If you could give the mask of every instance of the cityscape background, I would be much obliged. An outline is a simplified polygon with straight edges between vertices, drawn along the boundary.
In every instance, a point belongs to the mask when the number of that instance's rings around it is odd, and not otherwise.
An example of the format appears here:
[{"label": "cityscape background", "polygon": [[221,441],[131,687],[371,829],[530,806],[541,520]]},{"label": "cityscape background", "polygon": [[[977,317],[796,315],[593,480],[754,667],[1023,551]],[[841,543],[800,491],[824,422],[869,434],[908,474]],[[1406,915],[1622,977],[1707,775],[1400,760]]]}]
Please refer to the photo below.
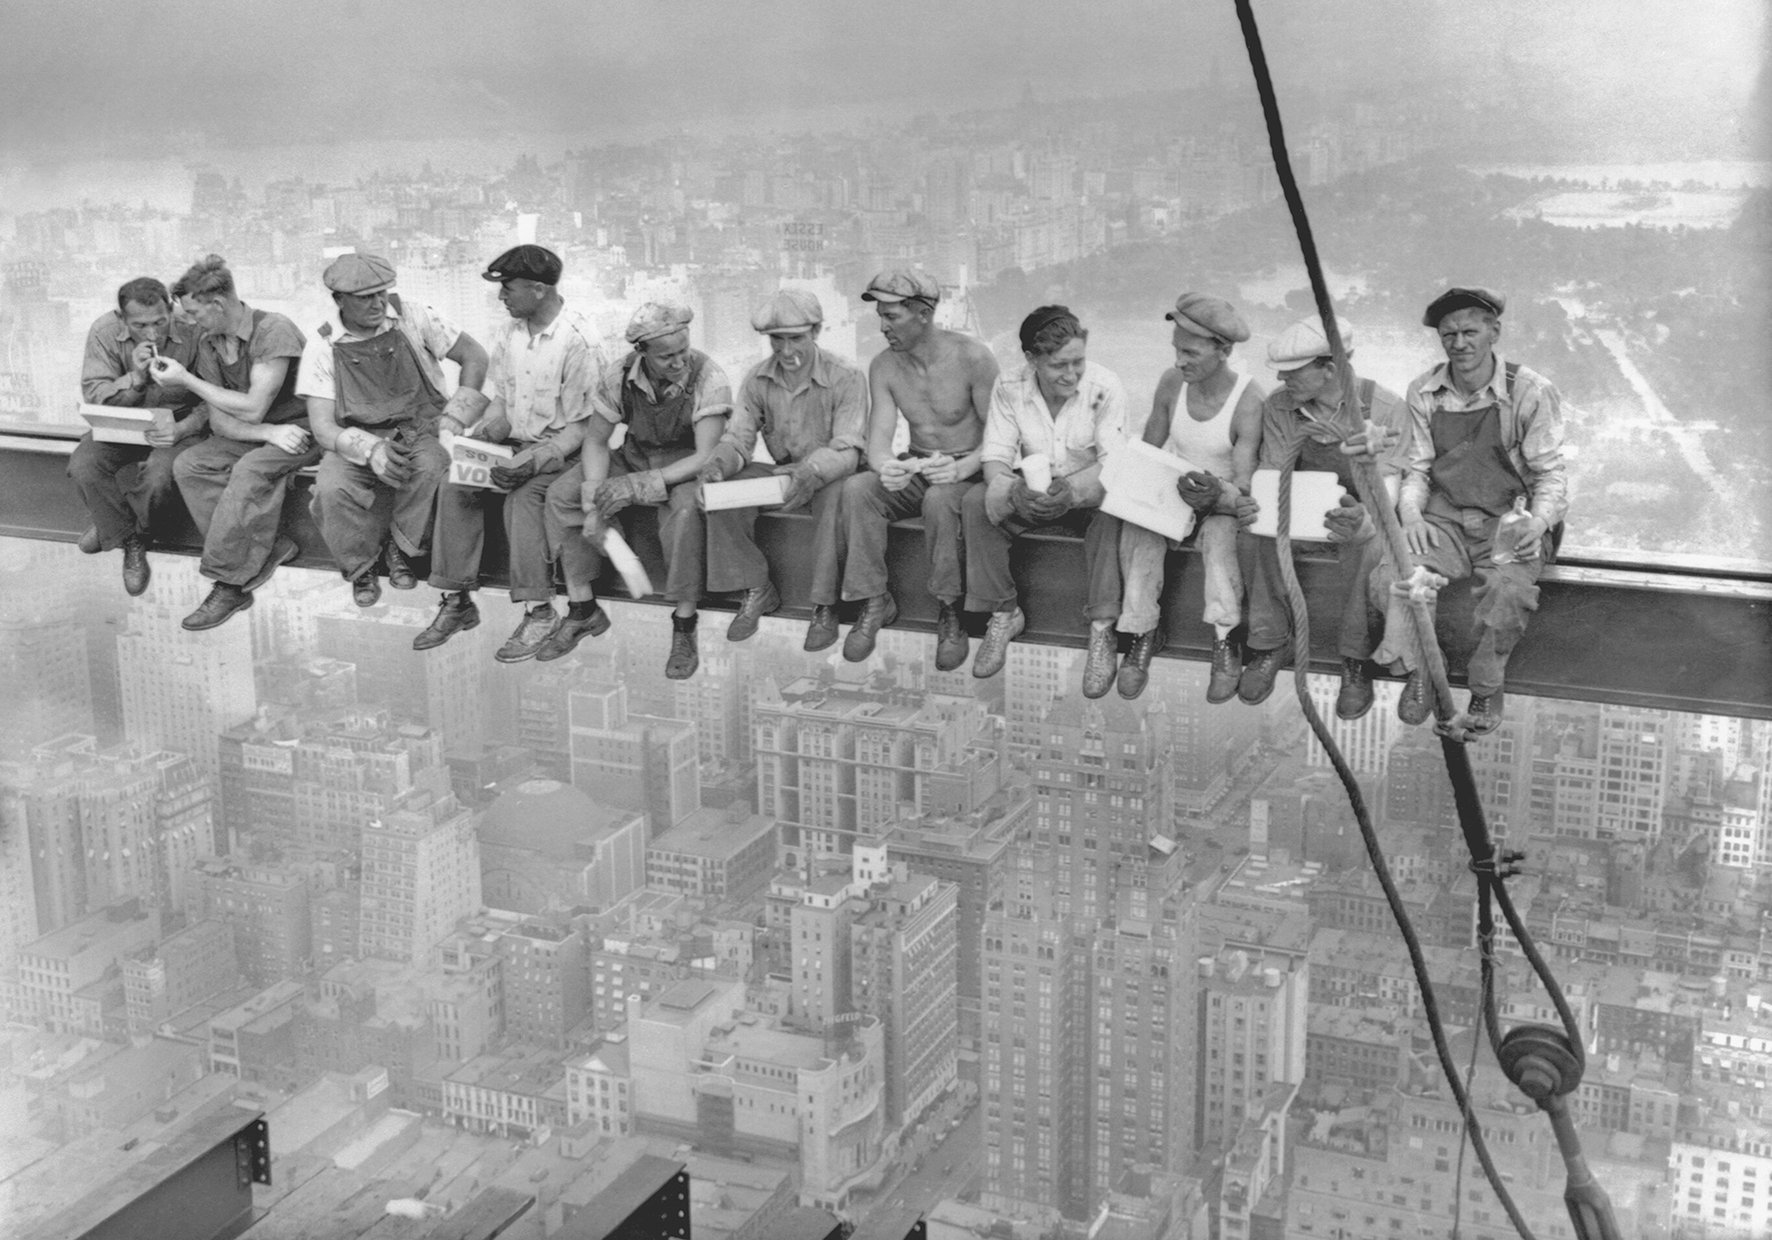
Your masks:
[{"label": "cityscape background", "polygon": [[[613,629],[559,664],[503,666],[490,657],[516,610],[421,656],[409,648],[436,601],[428,587],[360,611],[336,576],[285,568],[235,623],[196,635],[176,623],[202,595],[193,561],[158,555],[147,595],[123,596],[112,557],[0,540],[0,1223],[26,1231],[90,1185],[69,1169],[115,1164],[228,1107],[269,1113],[276,1184],[258,1192],[261,1234],[358,1235],[400,1197],[450,1212],[494,1184],[537,1197],[512,1236],[553,1235],[650,1152],[689,1163],[696,1236],[780,1237],[810,1208],[895,1240],[922,1214],[937,1235],[1279,1238],[1508,1236],[1429,1048],[1419,995],[1340,790],[1286,685],[1261,707],[1204,704],[1205,668],[1162,659],[1138,702],[1079,698],[1080,651],[1017,644],[998,679],[935,671],[930,637],[888,630],[867,665],[802,653],[800,627],[774,619],[741,644],[705,613],[697,677],[666,682],[664,611],[612,602]],[[881,346],[860,289],[883,266],[922,264],[944,284],[943,322],[985,337],[1008,368],[1021,315],[1044,300],[1070,303],[1141,411],[1171,355],[1162,312],[1184,288],[1230,296],[1257,331],[1232,359],[1271,389],[1264,341],[1310,308],[1229,7],[904,4],[886,12],[789,2],[746,24],[712,5],[538,4],[490,29],[478,6],[284,6],[195,3],[98,21],[92,4],[21,4],[0,104],[0,422],[76,430],[80,340],[124,279],[223,253],[246,300],[314,330],[329,313],[319,269],[353,245],[391,257],[403,296],[427,302],[484,341],[502,318],[484,263],[521,239],[562,253],[564,298],[615,345],[634,304],[666,296],[694,306],[693,339],[737,376],[765,353],[749,310],[785,282],[820,294],[827,347],[866,362]],[[1365,2],[1260,14],[1306,199],[1361,371],[1398,390],[1437,359],[1419,307],[1449,281],[1487,283],[1509,294],[1503,350],[1553,379],[1568,402],[1575,488],[1566,548],[1766,559],[1771,226],[1763,8],[1753,5],[1460,5]],[[1629,1237],[1772,1235],[1772,772],[1772,725],[1511,695],[1507,723],[1472,750],[1492,825],[1531,859],[1511,888],[1588,1035],[1589,1071],[1572,1105]],[[1335,731],[1368,793],[1464,1062],[1479,1001],[1472,898],[1436,740],[1398,724],[1392,683],[1371,715]],[[1570,1236],[1548,1126],[1480,1049],[1474,1090],[1495,1155],[1539,1236]],[[1502,932],[1504,1020],[1545,1021],[1550,1007]]]}]

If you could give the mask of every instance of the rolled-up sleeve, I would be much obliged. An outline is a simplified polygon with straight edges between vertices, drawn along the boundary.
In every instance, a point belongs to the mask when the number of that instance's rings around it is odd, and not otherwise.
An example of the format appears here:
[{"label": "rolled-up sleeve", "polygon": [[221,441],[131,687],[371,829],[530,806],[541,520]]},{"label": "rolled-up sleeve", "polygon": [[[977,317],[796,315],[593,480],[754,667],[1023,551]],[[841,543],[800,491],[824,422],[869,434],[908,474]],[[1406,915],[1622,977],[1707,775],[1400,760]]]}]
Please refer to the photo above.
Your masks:
[{"label": "rolled-up sleeve", "polygon": [[1562,521],[1567,511],[1568,479],[1564,448],[1566,429],[1559,393],[1554,386],[1533,376],[1528,382],[1519,384],[1515,399],[1516,414],[1521,435],[1518,453],[1531,491],[1531,512],[1551,527]]},{"label": "rolled-up sleeve", "polygon": [[726,372],[710,357],[703,365],[695,396],[694,406],[691,418],[692,423],[713,416],[731,416],[734,407],[732,387]]},{"label": "rolled-up sleeve", "polygon": [[85,341],[81,379],[82,398],[86,403],[119,406],[141,406],[145,399],[145,390],[134,387],[128,368],[117,355],[114,324],[101,319],[90,328]]},{"label": "rolled-up sleeve", "polygon": [[1020,428],[1016,414],[1016,393],[1020,385],[1009,376],[999,376],[994,384],[980,451],[981,462],[996,462],[1011,468],[1015,466],[1021,442]]},{"label": "rolled-up sleeve", "polygon": [[807,457],[824,483],[829,483],[854,473],[865,451],[868,393],[865,378],[859,369],[842,368],[831,385],[831,437],[828,444],[813,451]]},{"label": "rolled-up sleeve", "polygon": [[1092,398],[1092,413],[1098,457],[1103,460],[1124,446],[1127,436],[1127,397],[1123,386],[1118,377],[1110,374],[1103,377],[1097,395]]},{"label": "rolled-up sleeve", "polygon": [[623,422],[622,407],[622,390],[628,365],[627,358],[606,360],[593,386],[590,399],[593,413],[613,425],[619,425]]},{"label": "rolled-up sleeve", "polygon": [[767,417],[766,381],[753,369],[741,383],[738,399],[725,428],[719,447],[737,452],[737,461],[732,463],[733,473],[752,458],[758,434]]}]

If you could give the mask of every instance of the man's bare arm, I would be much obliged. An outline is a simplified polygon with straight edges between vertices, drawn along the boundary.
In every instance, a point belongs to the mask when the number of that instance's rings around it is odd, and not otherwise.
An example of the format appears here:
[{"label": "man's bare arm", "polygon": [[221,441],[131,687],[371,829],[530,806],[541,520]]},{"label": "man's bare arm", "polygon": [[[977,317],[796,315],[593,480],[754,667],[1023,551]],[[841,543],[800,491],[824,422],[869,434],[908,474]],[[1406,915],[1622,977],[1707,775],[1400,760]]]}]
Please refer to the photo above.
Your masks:
[{"label": "man's bare arm", "polygon": [[870,364],[868,377],[870,404],[866,435],[866,462],[876,472],[883,472],[887,462],[894,460],[892,446],[899,415],[898,405],[890,387],[888,368],[894,364],[889,353],[875,356]]}]

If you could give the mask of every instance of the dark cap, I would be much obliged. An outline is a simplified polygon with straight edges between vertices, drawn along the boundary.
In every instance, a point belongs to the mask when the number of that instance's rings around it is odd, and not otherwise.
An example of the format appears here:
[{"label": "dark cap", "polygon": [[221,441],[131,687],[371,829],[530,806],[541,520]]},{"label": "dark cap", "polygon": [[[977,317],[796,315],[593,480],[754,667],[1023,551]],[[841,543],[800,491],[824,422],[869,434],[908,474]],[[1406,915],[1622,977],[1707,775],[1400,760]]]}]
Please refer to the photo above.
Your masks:
[{"label": "dark cap", "polygon": [[1422,320],[1424,327],[1437,328],[1441,320],[1451,313],[1462,309],[1477,308],[1489,311],[1498,316],[1505,310],[1506,297],[1495,291],[1477,286],[1455,286],[1448,289],[1433,300],[1427,307]]},{"label": "dark cap", "polygon": [[1164,316],[1189,333],[1214,339],[1228,344],[1247,341],[1250,337],[1250,329],[1238,311],[1228,301],[1202,293],[1186,292],[1177,297],[1174,309]]},{"label": "dark cap", "polygon": [[940,287],[936,280],[926,272],[916,269],[900,268],[882,272],[875,276],[861,295],[862,300],[880,303],[894,303],[910,300],[922,300],[933,306],[940,301]]},{"label": "dark cap", "polygon": [[485,280],[499,282],[515,279],[525,279],[548,285],[557,285],[563,269],[562,259],[551,251],[535,244],[522,244],[508,250],[493,260],[482,275]]}]

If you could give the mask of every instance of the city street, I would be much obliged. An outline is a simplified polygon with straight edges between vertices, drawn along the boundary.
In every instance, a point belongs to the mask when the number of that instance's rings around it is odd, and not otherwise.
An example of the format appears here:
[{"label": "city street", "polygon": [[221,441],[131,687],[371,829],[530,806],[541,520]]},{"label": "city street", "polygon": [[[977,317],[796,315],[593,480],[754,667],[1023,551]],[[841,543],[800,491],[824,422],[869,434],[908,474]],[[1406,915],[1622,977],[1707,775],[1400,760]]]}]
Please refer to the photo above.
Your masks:
[{"label": "city street", "polygon": [[[951,1130],[945,1131],[945,1121],[935,1120],[933,1133],[913,1135],[914,1148],[921,1148],[921,1167],[890,1183],[881,1193],[850,1211],[860,1219],[852,1240],[901,1240],[920,1216],[940,1200],[959,1196],[983,1170],[983,1151],[980,1108],[972,1104]],[[927,1148],[920,1142],[929,1137]]]}]

